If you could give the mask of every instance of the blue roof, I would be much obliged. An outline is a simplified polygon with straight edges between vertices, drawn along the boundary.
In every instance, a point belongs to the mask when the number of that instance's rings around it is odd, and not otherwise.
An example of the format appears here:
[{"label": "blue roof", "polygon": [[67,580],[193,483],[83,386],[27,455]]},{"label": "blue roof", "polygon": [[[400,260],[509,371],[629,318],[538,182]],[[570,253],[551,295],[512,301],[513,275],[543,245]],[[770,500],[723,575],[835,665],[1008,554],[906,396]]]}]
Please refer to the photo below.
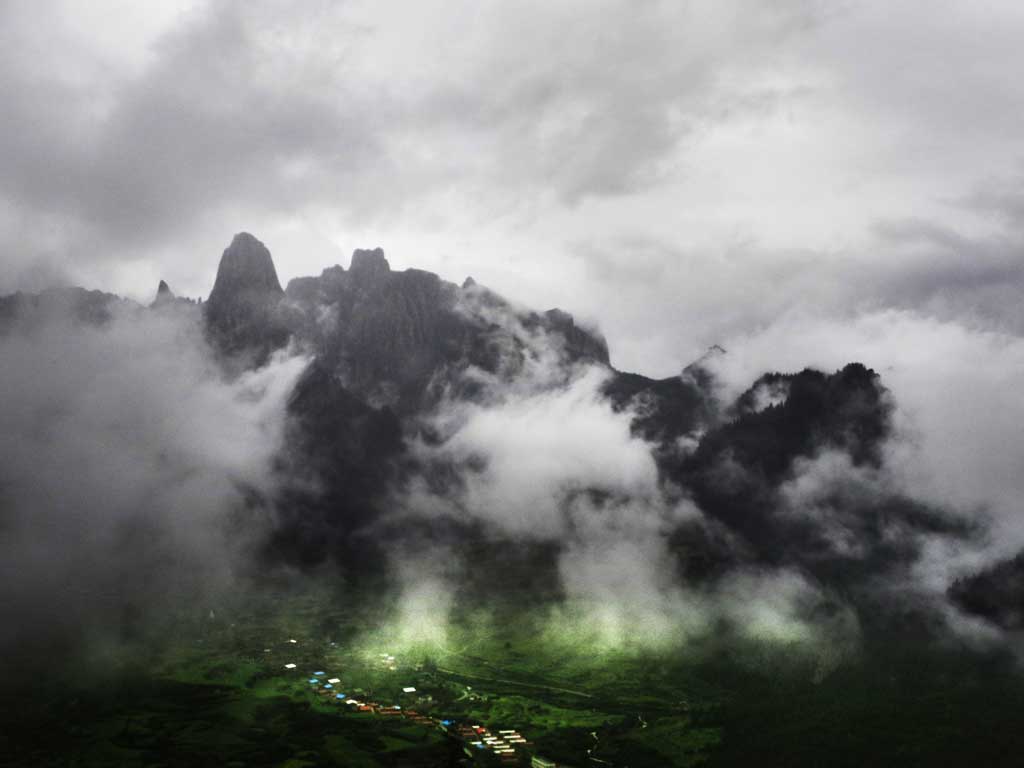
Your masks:
[{"label": "blue roof", "polygon": [[312,684],[318,684],[319,682],[319,680],[315,678],[311,678],[308,682]]},{"label": "blue roof", "polygon": [[326,673],[323,671],[317,671],[313,673],[316,676],[322,676]]},{"label": "blue roof", "polygon": [[446,719],[441,721],[442,724],[447,726],[452,724],[454,722],[451,720]]},{"label": "blue roof", "polygon": [[341,693],[336,694],[336,696],[337,699],[343,699],[345,698],[345,694]]},{"label": "blue roof", "polygon": [[329,689],[333,688],[333,685],[329,683],[324,686],[325,689]]}]

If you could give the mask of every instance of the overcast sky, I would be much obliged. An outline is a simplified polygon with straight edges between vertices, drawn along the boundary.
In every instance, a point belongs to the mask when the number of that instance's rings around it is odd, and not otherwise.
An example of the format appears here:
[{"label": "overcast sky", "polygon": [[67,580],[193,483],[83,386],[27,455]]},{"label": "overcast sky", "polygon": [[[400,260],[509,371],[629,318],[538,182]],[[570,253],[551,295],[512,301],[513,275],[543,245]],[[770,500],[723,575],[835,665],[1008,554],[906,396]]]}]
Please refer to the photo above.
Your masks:
[{"label": "overcast sky", "polygon": [[539,308],[557,305],[601,325],[619,367],[668,376],[712,343],[750,337],[795,310],[838,320],[893,309],[968,328],[1020,336],[1024,329],[1024,47],[1024,5],[1017,2],[696,1],[466,2],[208,2],[0,0],[0,293],[62,280],[149,300],[160,277],[183,295],[207,295],[220,253],[236,231],[250,230],[270,246],[282,281],[348,261],[352,248],[382,246],[395,268],[422,267],[459,282],[468,274],[508,296]]}]

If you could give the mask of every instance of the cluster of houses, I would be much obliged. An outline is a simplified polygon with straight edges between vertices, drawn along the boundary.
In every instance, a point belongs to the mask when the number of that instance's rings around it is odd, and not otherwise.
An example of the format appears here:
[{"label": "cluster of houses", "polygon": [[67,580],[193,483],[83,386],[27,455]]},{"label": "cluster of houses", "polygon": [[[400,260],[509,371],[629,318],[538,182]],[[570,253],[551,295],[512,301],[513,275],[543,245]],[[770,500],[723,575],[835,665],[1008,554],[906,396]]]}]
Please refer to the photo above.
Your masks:
[{"label": "cluster of houses", "polygon": [[437,723],[439,728],[450,736],[462,742],[464,750],[468,756],[476,758],[479,752],[490,753],[503,763],[513,764],[521,762],[522,751],[532,746],[521,734],[514,730],[499,730],[496,734],[489,731],[486,727],[479,725],[457,724],[449,720],[442,720]]},{"label": "cluster of houses", "polygon": [[[439,719],[399,705],[389,705],[359,697],[360,690],[353,697],[339,690],[341,678],[327,676],[326,671],[318,670],[313,672],[308,682],[320,697],[357,712],[374,714],[383,717],[404,719],[425,727],[435,727],[461,744],[466,755],[475,760],[488,760],[509,765],[523,765],[528,758],[531,768],[556,768],[559,764],[531,753],[532,744],[515,729],[504,729],[493,732],[484,726],[476,724],[461,724],[449,719]],[[381,663],[392,670],[396,668],[395,657],[381,654]],[[404,686],[402,690],[403,695],[414,697],[418,690],[412,686]],[[284,664],[284,669],[292,671],[298,668],[294,662]]]}]

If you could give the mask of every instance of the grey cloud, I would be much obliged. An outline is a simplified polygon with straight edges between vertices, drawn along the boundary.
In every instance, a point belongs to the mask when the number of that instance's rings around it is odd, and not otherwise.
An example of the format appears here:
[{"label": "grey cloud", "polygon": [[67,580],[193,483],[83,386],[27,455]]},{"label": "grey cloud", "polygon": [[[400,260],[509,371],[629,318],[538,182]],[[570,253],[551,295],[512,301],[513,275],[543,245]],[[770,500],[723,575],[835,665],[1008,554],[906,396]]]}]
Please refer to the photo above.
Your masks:
[{"label": "grey cloud", "polygon": [[[53,83],[43,97],[25,98],[31,82],[10,83],[12,115],[23,122],[4,152],[6,190],[21,203],[65,212],[119,247],[142,245],[192,225],[196,218],[239,200],[283,210],[308,196],[309,179],[288,185],[289,167],[314,158],[341,178],[366,150],[373,135],[359,124],[360,110],[348,111],[336,79],[329,75],[333,59],[317,60],[312,49],[280,50],[258,24],[275,22],[265,14],[247,15],[240,3],[229,3],[206,9],[171,31],[158,43],[156,60],[141,75],[120,85],[108,110],[85,126],[81,123],[88,108],[88,94],[71,93]],[[343,40],[347,29],[335,30]]]},{"label": "grey cloud", "polygon": [[[1017,90],[996,65],[1012,59],[1010,17],[977,68],[970,66],[984,18],[961,9],[881,11],[870,4],[791,2],[739,6],[728,3],[620,3],[424,6],[413,15],[386,5],[305,4],[302,14],[280,2],[199,4],[161,32],[138,67],[118,69],[95,63],[60,31],[77,20],[73,11],[54,5],[41,26],[34,15],[8,5],[1,87],[10,128],[0,143],[2,250],[11,267],[0,279],[5,288],[34,281],[35,264],[58,264],[73,275],[94,262],[134,269],[159,260],[173,278],[185,274],[198,244],[215,254],[227,220],[252,229],[254,219],[316,230],[322,213],[335,229],[379,223],[400,233],[412,217],[470,227],[509,220],[531,226],[597,199],[655,195],[655,208],[667,217],[692,159],[687,153],[736,130],[771,155],[779,136],[757,132],[772,117],[790,121],[811,140],[827,140],[841,162],[853,162],[844,152],[860,147],[878,179],[925,179],[936,166],[912,158],[942,150],[953,180],[993,175],[989,144],[978,146],[975,168],[965,142],[928,145],[931,134],[970,123],[993,131],[1013,113]],[[1012,208],[1013,190],[995,186],[974,196],[980,207]],[[572,257],[561,251],[549,260],[556,279],[571,267]],[[622,231],[644,231],[635,207],[622,213]],[[821,287],[808,277],[801,295],[830,295],[829,270]],[[804,248],[797,237],[793,248],[772,248],[784,265]],[[909,151],[903,132],[903,124],[925,128]],[[787,109],[809,98],[815,109],[786,119]],[[741,193],[744,168],[721,169]],[[965,93],[985,105],[949,111]],[[985,302],[1006,304],[1014,295],[985,291]],[[891,272],[884,272],[878,301],[888,299]],[[897,129],[881,146],[874,125]],[[902,43],[911,28],[919,36],[912,52]],[[624,338],[654,344],[631,326]],[[480,258],[499,260],[508,253],[496,242],[495,253]],[[924,182],[916,188],[923,199],[936,194]],[[865,263],[853,255],[856,276]]]},{"label": "grey cloud", "polygon": [[[624,237],[611,242],[577,242],[571,249],[594,290],[582,296],[580,311],[602,317],[603,329],[613,341],[612,348],[615,364],[668,375],[699,355],[701,350],[728,337],[770,324],[792,310],[803,310],[823,316],[855,317],[859,312],[889,308],[913,310],[945,320],[1017,334],[1024,333],[1024,237],[1013,231],[968,236],[947,225],[920,219],[890,220],[875,223],[872,238],[856,250],[839,253],[765,249],[753,244],[702,250],[681,248],[650,237]],[[634,339],[650,346],[614,344],[614,339]]]},{"label": "grey cloud", "polygon": [[592,197],[623,195],[656,185],[676,167],[676,151],[697,131],[737,113],[758,112],[786,95],[786,89],[740,85],[727,77],[764,61],[768,50],[802,28],[810,3],[793,3],[742,9],[704,4],[599,2],[555,7],[542,3],[492,9],[480,40],[470,42],[470,66],[457,73],[445,72],[446,77],[415,104],[408,127],[420,131],[425,116],[427,135],[480,153],[469,161],[484,174],[475,183],[530,190],[571,205]]},{"label": "grey cloud", "polygon": [[1024,227],[1024,165],[1019,163],[1014,174],[994,176],[978,183],[972,191],[955,202],[970,208],[984,215],[994,217],[1010,227],[1014,231],[1020,232]]},{"label": "grey cloud", "polygon": [[884,252],[890,253],[890,261],[875,269],[865,292],[878,305],[925,310],[945,319],[959,319],[968,323],[1018,333],[1024,332],[1024,313],[1020,310],[1024,297],[1024,262],[1020,257],[1024,244],[1020,231],[966,237],[948,226],[920,220],[880,222],[875,229]]},{"label": "grey cloud", "polygon": [[[480,21],[465,38],[448,40],[444,21],[472,11],[447,7],[415,33],[386,5],[374,10],[323,3],[305,6],[300,15],[284,3],[230,3],[204,4],[181,17],[152,44],[149,59],[137,71],[113,72],[84,67],[76,78],[35,50],[11,45],[0,84],[10,125],[0,145],[0,189],[21,231],[3,245],[15,264],[53,254],[76,263],[176,257],[222,218],[236,214],[279,220],[322,209],[339,221],[396,220],[407,207],[447,193],[494,211],[515,210],[523,200],[572,205],[592,196],[622,195],[650,186],[673,168],[675,150],[706,121],[766,104],[762,85],[751,102],[734,81],[721,85],[722,67],[741,69],[795,29],[789,6],[736,14],[702,5],[608,3],[567,7],[493,6],[480,11]],[[48,34],[31,29],[36,44],[57,48],[65,42],[56,23]],[[7,10],[12,37],[33,27],[32,16]],[[440,44],[454,48],[451,56],[436,56]]]}]

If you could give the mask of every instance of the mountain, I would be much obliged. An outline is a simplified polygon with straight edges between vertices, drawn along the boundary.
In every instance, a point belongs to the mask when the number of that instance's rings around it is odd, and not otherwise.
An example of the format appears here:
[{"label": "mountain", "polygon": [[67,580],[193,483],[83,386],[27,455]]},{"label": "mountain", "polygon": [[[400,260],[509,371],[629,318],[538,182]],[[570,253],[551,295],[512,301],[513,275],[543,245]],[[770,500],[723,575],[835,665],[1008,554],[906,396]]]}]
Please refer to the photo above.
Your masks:
[{"label": "mountain", "polygon": [[[943,512],[887,489],[871,478],[883,469],[893,405],[877,373],[855,362],[836,372],[766,373],[736,398],[726,399],[714,375],[716,361],[727,352],[716,346],[677,375],[658,380],[613,368],[604,336],[559,308],[539,311],[517,305],[468,277],[461,285],[419,269],[393,270],[381,248],[355,250],[348,268],[333,265],[316,276],[295,278],[282,288],[269,248],[249,233],[239,233],[223,252],[208,301],[200,303],[178,298],[163,280],[149,309],[106,293],[64,289],[0,299],[0,329],[63,309],[81,322],[103,325],[117,312],[178,311],[200,323],[210,346],[229,377],[265,364],[275,353],[301,353],[311,360],[288,399],[286,438],[275,466],[277,496],[252,501],[273,508],[276,525],[263,547],[266,560],[309,565],[335,559],[358,573],[386,558],[386,542],[411,535],[443,543],[487,572],[499,552],[505,569],[555,583],[556,543],[533,544],[482,529],[479,518],[460,511],[459,495],[483,459],[455,459],[435,450],[451,437],[440,415],[502,406],[509,398],[558,397],[588,372],[600,374],[597,396],[609,417],[625,413],[633,435],[648,447],[665,504],[696,504],[704,514],[675,521],[668,537],[680,571],[693,583],[712,582],[734,568],[790,567],[847,592],[881,573],[903,573],[917,558],[923,534],[969,537],[969,526]],[[822,456],[847,469],[810,512],[792,509],[792,484]],[[427,520],[396,522],[391,510],[414,488],[448,499],[450,512]],[[583,498],[595,510],[631,501],[573,481],[559,504],[570,505]]]},{"label": "mountain", "polygon": [[[876,372],[856,362],[830,374],[808,369],[795,374],[766,373],[725,409],[724,421],[703,435],[695,450],[669,472],[675,481],[687,489],[707,516],[718,521],[744,542],[749,561],[770,565],[795,566],[833,585],[846,585],[909,567],[920,555],[920,533],[962,538],[972,535],[964,521],[905,496],[875,480],[885,461],[883,448],[891,433],[892,401]],[[793,507],[794,482],[802,472],[813,473],[814,461],[825,456],[828,484],[807,510]]]},{"label": "mountain", "polygon": [[985,619],[1003,628],[1018,631],[1024,627],[1024,551],[1014,557],[996,562],[975,573],[958,579],[950,586],[948,593],[953,602],[966,612]]},{"label": "mountain", "polygon": [[[294,278],[280,293],[270,254],[251,235],[239,234],[223,255],[215,287],[204,307],[210,338],[226,358],[256,366],[288,341],[314,358],[289,401],[288,476],[303,480],[287,484],[281,518],[286,521],[270,548],[273,553],[306,562],[342,552],[347,561],[372,559],[373,542],[359,538],[359,532],[379,518],[394,491],[422,470],[406,450],[408,440],[436,440],[429,418],[442,403],[487,403],[513,384],[549,390],[566,385],[582,367],[597,366],[607,373],[605,388],[612,409],[643,409],[635,424],[637,435],[656,429],[667,444],[700,425],[710,412],[707,392],[681,377],[658,381],[612,369],[605,339],[560,308],[541,312],[519,307],[469,278],[460,285],[419,269],[394,271],[381,248],[355,250],[348,268],[332,266],[316,276]],[[431,467],[432,481],[454,471]]]},{"label": "mountain", "polygon": [[350,390],[376,406],[386,405],[406,414],[436,403],[446,387],[456,386],[464,396],[471,396],[472,383],[460,379],[460,373],[476,368],[508,379],[522,372],[540,336],[562,365],[584,362],[608,363],[607,347],[601,335],[577,326],[571,315],[556,309],[541,314],[520,310],[471,280],[459,286],[424,270],[392,271],[382,249],[355,250],[349,270],[335,265],[316,277],[295,278],[288,284],[284,309],[287,324],[298,340],[315,350],[320,361]]},{"label": "mountain", "polygon": [[[267,250],[252,237],[240,234],[225,253],[206,311],[206,322],[229,356],[248,350],[253,361],[290,340],[314,359],[289,402],[288,477],[303,476],[302,482],[287,483],[279,531],[269,550],[286,559],[315,562],[334,555],[348,562],[376,562],[385,514],[396,493],[420,481],[444,496],[454,494],[464,480],[464,468],[449,463],[424,465],[408,447],[417,441],[441,442],[430,418],[441,405],[499,403],[505,391],[558,392],[586,367],[604,371],[600,392],[611,412],[629,413],[633,434],[649,444],[666,493],[691,497],[720,530],[682,522],[672,540],[682,567],[690,577],[711,578],[738,564],[798,567],[839,585],[864,580],[874,571],[906,567],[918,554],[915,537],[892,537],[890,524],[960,536],[966,532],[939,512],[893,493],[869,498],[854,493],[832,499],[833,521],[783,515],[785,487],[801,464],[823,452],[842,453],[853,467],[878,468],[884,460],[881,449],[890,432],[892,401],[875,372],[857,363],[830,374],[809,369],[795,374],[766,373],[733,402],[722,403],[713,374],[715,360],[726,353],[716,346],[678,375],[658,380],[613,368],[604,338],[559,308],[540,312],[517,306],[469,278],[461,286],[419,269],[393,271],[381,248],[355,251],[348,269],[334,265],[315,277],[294,278],[281,292]],[[477,553],[486,542],[469,517],[436,521],[421,534]],[[833,542],[836,525],[863,546],[837,552]],[[538,553],[522,542],[508,542],[505,550],[535,562]],[[222,306],[237,307],[231,324],[221,324]]]},{"label": "mountain", "polygon": [[135,303],[112,294],[96,290],[88,290],[77,287],[53,287],[34,294],[20,292],[0,298],[0,333],[8,331],[18,323],[29,325],[43,322],[56,317],[69,317],[79,323],[101,326],[109,322],[118,310],[138,307]]},{"label": "mountain", "polygon": [[213,288],[204,307],[204,317],[211,343],[226,356],[239,358],[244,364],[257,366],[265,363],[271,353],[285,345],[289,337],[289,330],[284,323],[280,311],[280,302],[284,295],[269,251],[264,244],[248,233],[241,233],[235,236],[221,258]]}]

